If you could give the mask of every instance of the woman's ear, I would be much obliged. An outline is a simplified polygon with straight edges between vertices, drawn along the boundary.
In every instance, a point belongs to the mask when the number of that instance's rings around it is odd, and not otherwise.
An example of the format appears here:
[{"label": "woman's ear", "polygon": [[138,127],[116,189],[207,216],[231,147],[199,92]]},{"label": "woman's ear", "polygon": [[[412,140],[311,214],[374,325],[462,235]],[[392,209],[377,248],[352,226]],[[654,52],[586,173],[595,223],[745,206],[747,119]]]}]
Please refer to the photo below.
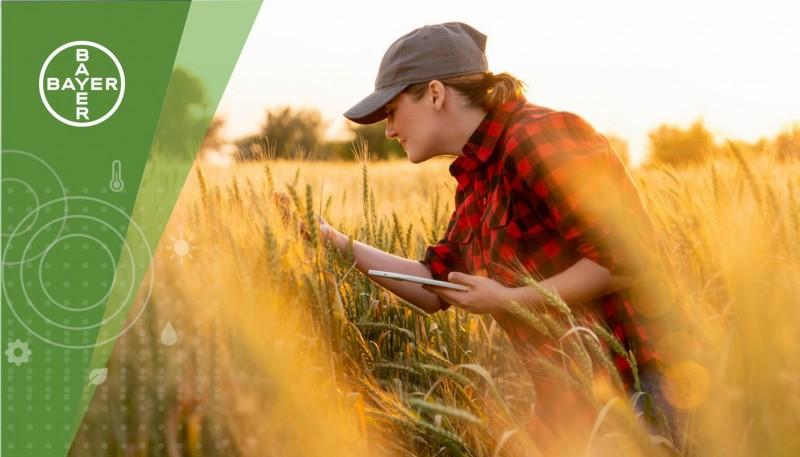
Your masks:
[{"label": "woman's ear", "polygon": [[437,80],[431,80],[428,86],[429,95],[428,93],[429,98],[435,107],[441,107],[444,102],[445,96],[445,88],[444,84]]}]

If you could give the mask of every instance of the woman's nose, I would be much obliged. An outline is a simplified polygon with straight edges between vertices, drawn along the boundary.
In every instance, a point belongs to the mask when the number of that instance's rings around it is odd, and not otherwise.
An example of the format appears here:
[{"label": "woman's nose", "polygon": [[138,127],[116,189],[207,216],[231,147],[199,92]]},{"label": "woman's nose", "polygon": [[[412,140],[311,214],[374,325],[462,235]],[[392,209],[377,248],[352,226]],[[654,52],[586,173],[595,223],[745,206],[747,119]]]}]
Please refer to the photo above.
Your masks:
[{"label": "woman's nose", "polygon": [[393,122],[387,119],[386,125],[385,134],[388,139],[393,139],[397,137],[397,133],[394,128],[393,126]]}]

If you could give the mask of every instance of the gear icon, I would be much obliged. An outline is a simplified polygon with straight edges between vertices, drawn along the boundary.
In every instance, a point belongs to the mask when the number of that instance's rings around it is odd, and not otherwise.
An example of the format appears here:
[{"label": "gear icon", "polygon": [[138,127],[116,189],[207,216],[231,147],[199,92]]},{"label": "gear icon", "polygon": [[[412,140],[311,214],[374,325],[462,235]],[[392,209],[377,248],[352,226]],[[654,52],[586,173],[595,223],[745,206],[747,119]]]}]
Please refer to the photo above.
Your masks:
[{"label": "gear icon", "polygon": [[30,361],[31,351],[27,343],[18,339],[12,342],[9,342],[5,353],[9,363],[13,363],[17,366],[19,366]]}]

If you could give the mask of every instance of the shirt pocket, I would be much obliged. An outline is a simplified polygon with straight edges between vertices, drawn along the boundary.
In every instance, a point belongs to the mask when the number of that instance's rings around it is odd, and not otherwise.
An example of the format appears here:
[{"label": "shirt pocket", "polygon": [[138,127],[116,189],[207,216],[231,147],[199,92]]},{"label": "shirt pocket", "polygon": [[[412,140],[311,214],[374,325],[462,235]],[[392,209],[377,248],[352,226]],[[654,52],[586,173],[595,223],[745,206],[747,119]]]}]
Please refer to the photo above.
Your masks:
[{"label": "shirt pocket", "polygon": [[461,245],[469,244],[473,237],[473,231],[466,217],[464,210],[462,209],[457,213],[455,222],[453,226],[447,234],[446,239],[451,242]]},{"label": "shirt pocket", "polygon": [[[487,203],[482,222],[485,232],[489,240],[489,245],[496,249],[501,246],[505,250],[521,248],[520,254],[537,245],[546,229],[538,212],[531,208],[531,202],[523,201],[511,193],[500,190],[487,198]],[[520,242],[527,246],[519,246]],[[531,239],[536,241],[531,244]]]},{"label": "shirt pocket", "polygon": [[487,201],[482,221],[482,247],[485,251],[483,257],[492,278],[507,286],[511,286],[517,283],[518,276],[515,268],[520,255],[521,233],[515,219],[515,201],[510,193],[500,189],[490,193],[487,197]]},{"label": "shirt pocket", "polygon": [[511,194],[501,191],[495,191],[488,197],[483,219],[484,223],[489,229],[494,230],[500,229],[508,225],[512,218],[512,205]]}]

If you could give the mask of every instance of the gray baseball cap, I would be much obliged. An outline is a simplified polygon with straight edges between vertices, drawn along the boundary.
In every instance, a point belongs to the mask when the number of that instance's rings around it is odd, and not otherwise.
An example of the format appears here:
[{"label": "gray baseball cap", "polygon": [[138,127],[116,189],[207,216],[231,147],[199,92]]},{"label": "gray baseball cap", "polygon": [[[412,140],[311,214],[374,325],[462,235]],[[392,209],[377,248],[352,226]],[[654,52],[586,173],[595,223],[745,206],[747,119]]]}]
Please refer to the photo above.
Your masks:
[{"label": "gray baseball cap", "polygon": [[382,121],[386,116],[383,106],[412,84],[462,75],[487,72],[488,68],[485,50],[487,36],[467,24],[455,22],[433,25],[427,25],[414,30],[395,41],[384,54],[376,78],[374,91],[354,106],[344,113],[345,117],[359,124],[370,124]]}]

